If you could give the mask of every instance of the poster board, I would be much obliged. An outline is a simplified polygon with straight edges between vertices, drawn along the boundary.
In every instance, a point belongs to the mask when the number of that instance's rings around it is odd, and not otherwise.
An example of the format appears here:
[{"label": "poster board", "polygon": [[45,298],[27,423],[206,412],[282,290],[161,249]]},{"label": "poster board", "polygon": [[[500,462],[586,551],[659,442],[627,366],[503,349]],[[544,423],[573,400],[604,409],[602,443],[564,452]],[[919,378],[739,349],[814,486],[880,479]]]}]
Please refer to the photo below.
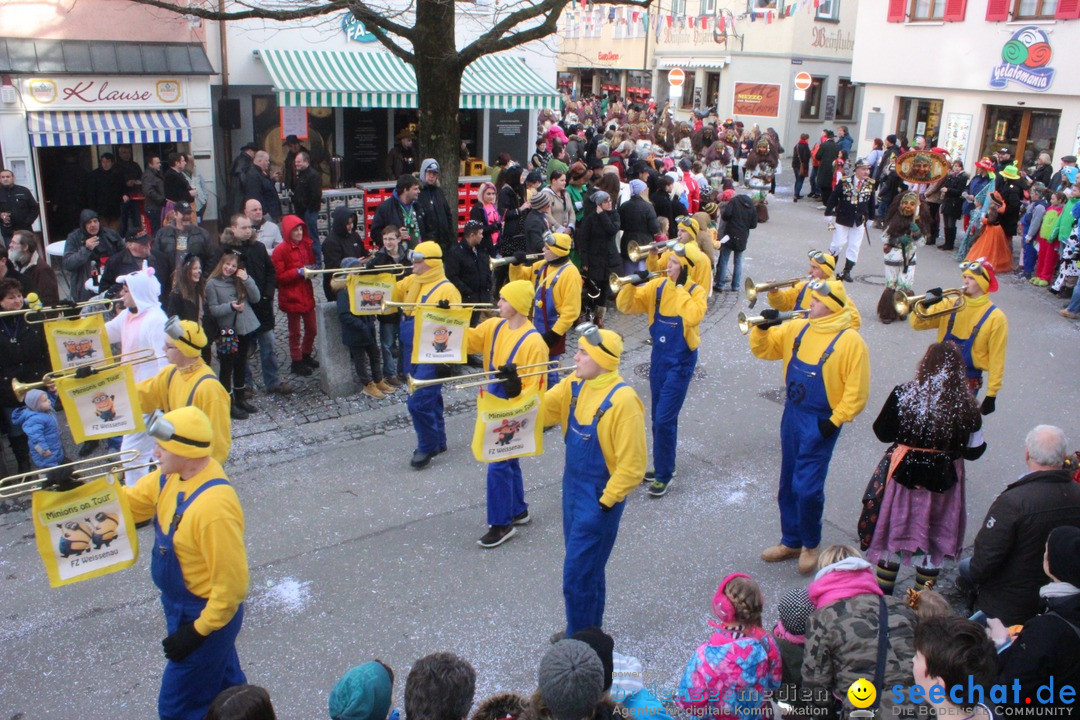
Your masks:
[{"label": "poster board", "polygon": [[146,430],[134,379],[133,368],[129,365],[122,365],[109,370],[97,373],[85,378],[69,377],[59,378],[56,383],[57,390],[62,400],[73,438],[78,443]]},{"label": "poster board", "polygon": [[354,315],[374,315],[381,314],[381,305],[383,301],[391,298],[396,280],[394,276],[388,273],[378,274],[356,274],[348,276],[347,290],[349,294],[350,310]]},{"label": "poster board", "polygon": [[111,349],[108,339],[103,316],[99,314],[53,321],[43,323],[50,359],[51,367],[55,371],[89,363],[99,363],[111,357]]},{"label": "poster board", "polygon": [[416,364],[431,364],[435,363],[462,364],[466,363],[466,331],[470,324],[472,309],[465,308],[440,309],[434,306],[425,306],[415,309],[415,325],[411,363]]},{"label": "poster board", "polygon": [[782,86],[778,84],[743,82],[736,81],[734,85],[732,112],[733,116],[778,117]]},{"label": "poster board", "polygon": [[533,393],[510,399],[504,399],[487,392],[481,392],[477,402],[478,415],[474,430],[472,446],[475,460],[488,463],[541,454],[543,450],[543,428],[539,418],[541,407],[541,394]]}]

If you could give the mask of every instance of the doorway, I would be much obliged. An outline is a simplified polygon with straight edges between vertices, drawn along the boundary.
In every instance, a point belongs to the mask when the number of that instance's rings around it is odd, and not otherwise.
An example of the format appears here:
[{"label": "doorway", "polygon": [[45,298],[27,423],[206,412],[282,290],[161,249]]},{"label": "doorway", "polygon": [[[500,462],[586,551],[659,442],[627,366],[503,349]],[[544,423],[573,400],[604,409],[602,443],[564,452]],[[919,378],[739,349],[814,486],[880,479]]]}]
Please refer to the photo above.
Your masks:
[{"label": "doorway", "polygon": [[87,179],[94,166],[91,147],[86,146],[37,147],[39,176],[42,184],[43,200],[40,204],[43,223],[44,237],[52,241],[62,240],[77,227],[80,213],[87,205]]},{"label": "doorway", "polygon": [[1007,147],[1018,160],[1021,168],[1026,168],[1034,165],[1039,153],[1048,152],[1053,159],[1060,120],[1061,110],[1019,108],[1006,106],[988,106],[979,157],[991,156],[993,152]]},{"label": "doorway", "polygon": [[932,147],[938,144],[938,139],[942,114],[943,100],[936,99],[914,98],[901,97],[896,125],[897,134],[906,137],[911,145],[914,146],[915,138],[921,136],[925,138],[927,147]]}]

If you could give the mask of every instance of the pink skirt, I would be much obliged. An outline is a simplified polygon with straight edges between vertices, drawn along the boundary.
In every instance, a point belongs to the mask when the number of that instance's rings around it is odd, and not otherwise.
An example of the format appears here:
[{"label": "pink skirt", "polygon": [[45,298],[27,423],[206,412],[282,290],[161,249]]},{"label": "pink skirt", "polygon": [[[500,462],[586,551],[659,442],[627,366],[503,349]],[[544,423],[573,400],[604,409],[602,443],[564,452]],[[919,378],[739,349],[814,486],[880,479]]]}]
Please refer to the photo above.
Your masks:
[{"label": "pink skirt", "polygon": [[878,520],[870,546],[867,551],[867,558],[874,563],[881,559],[891,560],[890,554],[900,554],[903,564],[912,564],[912,556],[922,553],[933,566],[939,566],[947,559],[953,560],[958,557],[963,546],[966,523],[964,460],[955,460],[957,483],[945,493],[935,493],[925,489],[912,489],[890,480],[885,488]]}]

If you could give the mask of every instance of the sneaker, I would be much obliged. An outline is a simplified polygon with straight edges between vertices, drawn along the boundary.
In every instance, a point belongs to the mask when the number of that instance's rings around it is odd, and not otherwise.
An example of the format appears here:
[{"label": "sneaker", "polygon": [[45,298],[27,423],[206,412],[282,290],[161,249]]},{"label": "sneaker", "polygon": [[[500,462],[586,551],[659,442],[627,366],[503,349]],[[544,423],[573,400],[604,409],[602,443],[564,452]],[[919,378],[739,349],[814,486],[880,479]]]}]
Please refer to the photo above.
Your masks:
[{"label": "sneaker", "polygon": [[[645,473],[643,482],[650,482],[654,480],[656,476],[655,469],[650,468]],[[677,469],[672,472],[672,480],[677,476]]]},{"label": "sneaker", "polygon": [[415,469],[422,469],[430,465],[431,460],[435,453],[424,452],[417,449],[412,455],[410,462],[411,467]]},{"label": "sneaker", "polygon": [[293,374],[306,377],[312,375],[313,371],[311,367],[299,361],[295,361],[291,363],[290,372]]},{"label": "sneaker", "polygon": [[383,382],[388,385],[395,389],[400,387],[404,384],[398,377],[394,376],[389,376],[384,378]]},{"label": "sneaker", "polygon": [[395,386],[389,383],[385,379],[375,383],[376,387],[385,395],[391,394],[395,392],[396,388]]},{"label": "sneaker", "polygon": [[512,524],[516,526],[520,526],[528,524],[531,520],[531,517],[529,513],[528,509],[525,510],[512,518]]},{"label": "sneaker", "polygon": [[378,400],[385,399],[386,396],[374,382],[370,382],[362,388],[361,393]]},{"label": "sneaker", "polygon": [[1068,309],[1060,309],[1059,314],[1063,317],[1072,320],[1080,319],[1080,314],[1070,312]]},{"label": "sneaker", "polygon": [[311,354],[304,354],[302,360],[302,362],[312,369],[317,369],[321,366],[319,362],[315,360]]},{"label": "sneaker", "polygon": [[480,538],[477,542],[481,547],[490,549],[497,547],[505,542],[516,534],[516,528],[511,524],[506,526],[491,526],[486,534]]},{"label": "sneaker", "polygon": [[652,497],[662,497],[668,490],[671,481],[665,483],[658,480],[654,480],[647,489],[647,493]]}]

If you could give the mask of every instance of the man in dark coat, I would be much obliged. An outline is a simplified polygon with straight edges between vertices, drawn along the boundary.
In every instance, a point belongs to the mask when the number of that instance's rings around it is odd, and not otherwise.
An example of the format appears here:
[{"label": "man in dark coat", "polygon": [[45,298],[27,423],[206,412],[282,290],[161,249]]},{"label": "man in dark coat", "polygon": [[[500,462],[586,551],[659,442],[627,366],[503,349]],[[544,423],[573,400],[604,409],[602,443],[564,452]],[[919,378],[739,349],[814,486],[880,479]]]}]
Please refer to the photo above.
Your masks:
[{"label": "man in dark coat", "polygon": [[817,155],[819,167],[816,179],[819,195],[824,202],[828,199],[833,189],[834,171],[834,164],[839,155],[840,149],[834,138],[833,130],[825,130],[826,139],[819,147]]},{"label": "man in dark coat", "polygon": [[114,156],[110,153],[103,153],[99,159],[99,167],[90,173],[87,180],[87,204],[98,213],[100,218],[105,224],[114,229],[118,226],[124,194],[124,177],[114,168]]},{"label": "man in dark coat", "polygon": [[382,246],[382,229],[391,225],[399,228],[399,238],[413,248],[421,241],[421,237],[427,237],[426,224],[422,209],[417,201],[420,190],[420,184],[416,177],[410,174],[403,174],[397,180],[396,186],[390,197],[385,200],[377,207],[369,227],[371,242],[378,247]]},{"label": "man in dark coat", "polygon": [[281,203],[273,181],[269,176],[270,158],[269,154],[263,150],[255,153],[251,164],[243,175],[241,183],[241,193],[243,201],[250,199],[259,200],[265,214],[273,221],[280,221],[282,214]]},{"label": "man in dark coat", "polygon": [[457,206],[452,210],[439,184],[440,167],[436,160],[429,158],[422,161],[420,171],[421,188],[418,199],[429,235],[434,237],[443,249],[445,258],[448,251],[454,246],[457,235]]},{"label": "man in dark coat", "polygon": [[310,162],[310,153],[301,150],[294,159],[295,172],[293,183],[290,187],[293,200],[294,213],[304,220],[312,239],[314,256],[317,266],[323,263],[322,247],[318,229],[318,216],[322,206],[322,175]]},{"label": "man in dark coat", "polygon": [[100,274],[102,265],[108,258],[124,250],[124,244],[117,232],[102,226],[97,211],[86,209],[80,214],[80,226],[69,234],[65,240],[62,267],[66,274],[69,286],[69,294],[73,299],[84,300],[96,293],[85,286],[87,280],[92,277],[96,279]]},{"label": "man in dark coat", "polygon": [[229,173],[228,198],[228,211],[231,215],[242,211],[243,205],[246,198],[243,192],[243,179],[247,171],[251,166],[258,148],[254,143],[247,143],[242,147],[240,152],[232,163]]},{"label": "man in dark coat", "polygon": [[37,294],[41,302],[46,306],[57,306],[60,301],[58,283],[55,272],[46,258],[34,233],[28,230],[18,230],[9,242],[9,263],[23,278],[24,289],[27,294],[32,292]]},{"label": "man in dark coat", "polygon": [[[27,382],[38,382],[50,369],[48,352],[42,325],[19,321],[4,324],[5,342],[0,342],[0,405],[9,419],[14,408],[24,406],[12,391],[12,380]],[[29,443],[26,435],[9,421],[5,430],[20,473],[31,471]],[[26,308],[21,285],[17,279],[6,277],[0,279],[0,311],[14,311]]]},{"label": "man in dark coat", "polygon": [[659,232],[659,226],[656,209],[644,198],[648,186],[644,181],[634,178],[630,183],[631,198],[619,207],[620,227],[623,232],[619,245],[619,251],[624,262],[630,262],[627,252],[628,245],[632,241],[642,246],[648,245],[654,242],[655,237]]},{"label": "man in dark coat", "polygon": [[159,281],[161,288],[160,300],[167,299],[171,292],[172,273],[174,264],[173,258],[152,249],[152,237],[142,230],[125,238],[125,249],[111,256],[104,267],[99,286],[102,291],[107,291],[114,285],[119,277],[143,269],[145,264],[154,269],[155,278]]},{"label": "man in dark coat", "polygon": [[387,178],[391,180],[397,179],[406,174],[411,174],[417,171],[416,160],[415,137],[408,129],[399,132],[396,137],[397,143],[387,154],[386,163]]},{"label": "man in dark coat", "polygon": [[286,187],[292,188],[296,179],[296,173],[295,159],[301,152],[310,153],[308,149],[302,145],[296,135],[288,135],[283,144],[283,148],[286,152],[285,158],[283,164],[283,180]]},{"label": "man in dark coat", "polygon": [[960,578],[974,584],[977,589],[976,607],[989,617],[999,619],[1006,626],[1025,623],[1038,612],[1040,604],[1039,588],[1044,584],[1043,559],[1048,536],[1054,528],[1067,525],[1080,528],[1080,485],[1072,481],[1070,471],[1062,468],[1068,448],[1064,431],[1053,426],[1041,425],[1030,431],[1025,441],[1025,457],[1028,473],[1008,486],[993,502],[975,539],[973,556],[960,564]]},{"label": "man in dark coat", "polygon": [[166,200],[173,202],[192,202],[198,194],[191,187],[186,175],[183,170],[186,165],[186,158],[183,153],[173,152],[167,156],[168,167],[163,174],[164,192]]},{"label": "man in dark coat", "polygon": [[185,254],[190,253],[198,256],[207,276],[216,265],[219,255],[208,233],[194,221],[195,216],[191,204],[186,202],[177,202],[167,221],[154,237],[152,247],[156,250],[171,258],[175,266],[180,264],[180,258]]},{"label": "man in dark coat", "polygon": [[[331,212],[330,231],[322,248],[325,269],[337,269],[343,267],[343,261],[347,258],[364,258],[369,254],[363,243],[361,236],[356,230],[358,224],[357,213],[344,206],[339,206]],[[331,288],[332,274],[323,274],[324,294],[328,302],[337,302],[337,292]]]},{"label": "man in dark coat", "polygon": [[144,197],[144,210],[149,220],[151,233],[155,233],[160,229],[162,222],[162,213],[165,203],[164,179],[161,169],[161,157],[152,154],[147,161],[147,166],[141,180],[141,185]]},{"label": "man in dark coat", "polygon": [[[724,232],[728,240],[722,243],[714,279],[713,289],[718,292],[724,292],[727,276],[727,261],[729,256],[734,253],[730,290],[738,293],[742,280],[742,254],[747,247],[750,230],[757,227],[757,210],[749,195],[735,194],[725,205],[721,213],[721,219],[724,223]],[[703,242],[708,242],[708,236],[699,239],[699,245]]]},{"label": "man in dark coat", "polygon": [[483,237],[484,224],[471,219],[466,223],[462,240],[454,244],[449,253],[445,254],[445,275],[457,288],[464,303],[491,302],[492,273],[489,263],[489,255],[479,247]]},{"label": "man in dark coat", "polygon": [[9,242],[15,232],[21,230],[32,231],[33,223],[39,218],[40,210],[37,202],[29,188],[15,184],[15,175],[10,169],[0,170],[0,233],[3,237],[5,243]]}]

